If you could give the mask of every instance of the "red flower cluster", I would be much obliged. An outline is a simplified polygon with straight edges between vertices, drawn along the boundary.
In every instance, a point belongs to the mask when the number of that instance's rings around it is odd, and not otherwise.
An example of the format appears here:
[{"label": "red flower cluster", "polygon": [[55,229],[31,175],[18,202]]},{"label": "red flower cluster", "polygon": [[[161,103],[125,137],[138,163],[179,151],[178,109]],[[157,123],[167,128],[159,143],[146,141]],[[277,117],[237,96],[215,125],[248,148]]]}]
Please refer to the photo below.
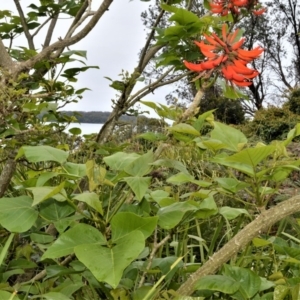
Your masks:
[{"label": "red flower cluster", "polygon": [[266,8],[260,8],[260,6],[257,0],[211,0],[213,1],[208,4],[210,4],[211,12],[214,13],[219,14],[222,16],[226,16],[230,12],[233,14],[239,14],[240,12],[240,8],[245,8],[252,11],[254,15],[259,15],[263,14],[266,10]]},{"label": "red flower cluster", "polygon": [[195,44],[199,47],[201,51],[208,59],[198,64],[196,64],[184,61],[185,66],[190,70],[197,72],[218,71],[222,74],[225,79],[241,87],[249,86],[253,83],[250,81],[260,73],[256,70],[247,67],[247,64],[257,58],[264,50],[259,46],[251,50],[247,50],[241,49],[241,47],[245,41],[245,38],[241,38],[239,41],[235,41],[237,35],[239,31],[239,28],[233,33],[227,34],[227,27],[225,23],[222,28],[222,39],[218,37],[214,32],[210,36],[205,34],[204,35],[208,43],[195,41]]}]

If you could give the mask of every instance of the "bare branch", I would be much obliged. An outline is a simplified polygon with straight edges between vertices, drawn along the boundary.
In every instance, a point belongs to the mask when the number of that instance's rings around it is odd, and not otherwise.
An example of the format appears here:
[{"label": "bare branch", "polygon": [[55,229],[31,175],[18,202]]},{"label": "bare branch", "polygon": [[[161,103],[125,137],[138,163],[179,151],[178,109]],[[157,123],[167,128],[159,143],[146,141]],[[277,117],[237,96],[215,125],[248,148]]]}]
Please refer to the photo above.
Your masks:
[{"label": "bare branch", "polygon": [[19,64],[17,70],[14,72],[17,74],[25,70],[29,69],[38,62],[48,57],[55,51],[60,49],[74,44],[78,42],[84,38],[95,26],[106,11],[107,11],[113,0],[103,0],[100,6],[96,12],[85,27],[79,32],[74,36],[67,39],[60,40],[52,44],[44,49],[38,54],[32,58],[26,61]]},{"label": "bare branch", "polygon": [[157,242],[157,227],[155,230],[154,237],[154,241],[153,246],[149,259],[148,263],[141,277],[141,279],[138,286],[139,288],[143,286],[147,273],[150,269],[154,258],[155,258],[155,255],[159,248],[163,246],[171,237],[171,235],[169,234],[162,240],[158,243]]},{"label": "bare branch", "polygon": [[169,69],[165,72],[163,73],[161,77],[160,77],[153,83],[149,85],[148,85],[141,89],[133,95],[129,97],[129,101],[135,98],[145,91],[150,89],[150,87],[155,85],[163,80],[173,69],[174,68],[171,68]]},{"label": "bare branch", "polygon": [[46,36],[44,41],[43,48],[44,49],[49,46],[52,38],[55,27],[56,26],[59,14],[58,12],[51,20]]},{"label": "bare branch", "polygon": [[32,38],[37,35],[42,28],[53,18],[50,17],[46,19],[36,30],[32,35]]},{"label": "bare branch", "polygon": [[29,49],[33,50],[35,49],[33,41],[33,39],[30,33],[27,25],[25,16],[22,8],[20,4],[19,0],[14,0],[15,5],[17,9],[18,13],[20,17],[21,23],[26,37],[28,42],[29,48]]},{"label": "bare branch", "polygon": [[71,29],[79,22],[89,5],[90,4],[90,0],[85,0],[85,1],[82,5],[74,19],[69,29],[67,35]]},{"label": "bare branch", "polygon": [[133,105],[139,101],[144,97],[150,93],[155,91],[158,88],[178,81],[183,78],[187,76],[188,74],[185,73],[185,74],[180,75],[175,77],[172,79],[165,81],[160,81],[162,82],[157,81],[154,83],[146,87],[146,90],[138,96],[130,101],[128,104],[128,107],[132,107]]},{"label": "bare branch", "polygon": [[[44,43],[43,48],[44,49],[49,46],[52,38],[55,27],[57,23],[58,18],[60,13],[58,12],[52,19],[47,32]],[[63,1],[64,0],[59,0],[58,2],[60,5]]]},{"label": "bare branch", "polygon": [[91,10],[91,1],[87,1],[86,0],[87,4],[85,7],[85,11],[86,11],[84,14],[82,13],[80,18],[76,18],[76,23],[74,19],[74,21],[70,27],[65,37],[65,39],[68,38],[70,38],[78,27],[89,17],[94,15],[95,13],[95,12]]},{"label": "bare branch", "polygon": [[144,60],[143,58],[142,64],[139,71],[141,73],[147,65],[149,62],[155,55],[163,46],[164,45],[158,45],[151,47],[147,52],[145,55]]},{"label": "bare branch", "polygon": [[156,28],[161,20],[165,12],[166,11],[162,10],[156,19],[156,20],[146,42],[141,54],[139,63],[138,67],[137,67],[139,71],[143,70],[145,66],[145,62],[144,61],[146,57],[147,52],[150,45],[152,39],[153,39],[155,32]]}]

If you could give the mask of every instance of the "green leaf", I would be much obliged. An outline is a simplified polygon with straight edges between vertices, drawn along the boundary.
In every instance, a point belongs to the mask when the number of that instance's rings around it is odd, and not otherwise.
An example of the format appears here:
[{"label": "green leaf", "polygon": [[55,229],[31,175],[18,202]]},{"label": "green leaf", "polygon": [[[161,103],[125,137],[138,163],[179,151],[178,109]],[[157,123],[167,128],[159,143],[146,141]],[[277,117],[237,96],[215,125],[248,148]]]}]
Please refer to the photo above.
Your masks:
[{"label": "green leaf", "polygon": [[112,219],[111,224],[112,234],[112,238],[113,242],[117,242],[118,239],[125,237],[132,232],[136,230],[140,231],[144,235],[144,239],[148,238],[152,233],[157,225],[158,217],[141,217],[132,213],[128,212],[120,212],[115,215]]},{"label": "green leaf", "polygon": [[[144,236],[140,231],[134,231],[119,240],[118,238],[117,244],[111,247],[104,247],[99,244],[94,244],[80,245],[75,247],[75,253],[77,257],[92,273],[98,281],[110,284],[113,288],[117,287],[121,279],[124,269],[135,259],[136,259],[145,247]],[[97,263],[95,263],[95,258],[97,258]]]},{"label": "green leaf", "polygon": [[260,147],[245,149],[233,155],[225,157],[216,157],[211,160],[220,164],[233,168],[242,172],[250,176],[254,176],[255,172],[255,167],[261,162],[268,156],[274,152],[275,148],[274,146],[264,146]]},{"label": "green leaf", "polygon": [[0,299],[3,300],[17,300],[21,299],[15,294],[12,294],[8,292],[4,291],[1,290],[0,293]]},{"label": "green leaf", "polygon": [[73,79],[75,78],[73,77],[77,76],[80,72],[85,72],[87,70],[91,68],[98,69],[100,68],[97,66],[85,66],[87,67],[75,68],[71,68],[64,70],[64,72],[61,76],[66,78],[71,81],[77,81]]},{"label": "green leaf", "polygon": [[158,159],[160,160],[156,160],[152,165],[161,167],[165,167],[175,169],[185,174],[190,174],[184,165],[184,164],[179,161],[170,159]]},{"label": "green leaf", "polygon": [[232,87],[234,86],[228,85],[224,80],[220,82],[220,86],[221,85],[223,91],[223,95],[225,98],[237,100],[235,99],[248,99],[248,96],[245,94],[237,90],[239,89]]},{"label": "green leaf", "polygon": [[218,122],[214,122],[214,129],[212,130],[210,134],[212,138],[218,140],[224,145],[223,148],[236,152],[240,151],[245,145],[247,143],[247,139],[245,135],[240,131],[232,127]]},{"label": "green leaf", "polygon": [[233,294],[239,289],[240,285],[239,283],[232,279],[226,276],[218,275],[209,275],[202,278],[197,281],[194,287],[195,290],[205,290],[218,291],[227,294]]},{"label": "green leaf", "polygon": [[83,192],[85,193],[79,194],[74,196],[74,199],[87,203],[89,206],[93,208],[102,215],[103,215],[103,210],[101,200],[100,202],[99,197],[96,193],[90,192],[92,193],[87,192]]},{"label": "green leaf", "polygon": [[46,234],[31,233],[30,235],[30,239],[34,242],[42,244],[47,244],[53,242],[54,238],[52,235]]},{"label": "green leaf", "polygon": [[84,164],[80,164],[68,162],[67,162],[63,164],[63,168],[67,173],[67,174],[78,178],[82,178],[82,177],[86,176],[86,165]]},{"label": "green leaf", "polygon": [[58,221],[70,215],[75,212],[75,208],[70,204],[66,201],[62,202],[59,202],[52,198],[51,198],[40,203],[39,209],[41,217],[42,217],[47,220],[53,222]]},{"label": "green leaf", "polygon": [[152,179],[151,177],[124,177],[123,179],[130,187],[139,201],[141,201],[147,191]]},{"label": "green leaf", "polygon": [[100,233],[98,229],[86,224],[78,224],[73,227],[61,235],[59,237],[47,250],[43,255],[41,259],[51,258],[53,259],[68,255],[74,253],[74,247],[83,244],[92,244],[96,243],[105,245],[106,241],[102,234]]},{"label": "green leaf", "polygon": [[260,277],[254,273],[254,272],[249,269],[234,266],[224,265],[224,270],[225,268],[224,274],[229,277],[236,281],[239,285],[239,287],[238,291],[234,296],[235,299],[244,299],[242,298],[250,299],[256,294],[260,291],[261,281]]},{"label": "green leaf", "polygon": [[177,202],[174,198],[170,197],[169,198],[169,193],[161,190],[156,190],[150,193],[150,197],[161,207],[169,206],[169,205],[174,203]]},{"label": "green leaf", "polygon": [[21,147],[16,157],[16,159],[21,158],[19,157],[25,156],[28,161],[33,163],[37,162],[48,161],[53,161],[57,162],[61,164],[66,161],[69,155],[67,152],[48,146],[25,146]]},{"label": "green leaf", "polygon": [[69,129],[69,132],[73,135],[80,135],[82,132],[83,131],[79,128],[74,127],[74,128]]},{"label": "green leaf", "polygon": [[199,210],[196,213],[196,217],[199,218],[204,219],[209,218],[209,217],[218,213],[218,209],[213,197],[214,196],[208,196],[201,202],[199,206]]},{"label": "green leaf", "polygon": [[97,164],[96,164],[94,160],[88,160],[86,163],[86,173],[88,178],[89,186],[89,190],[92,191],[96,189],[99,185],[107,185],[114,186],[114,184],[106,178],[106,176],[107,170],[103,167],[102,167]]},{"label": "green leaf", "polygon": [[154,155],[152,151],[148,151],[146,154],[142,155],[133,161],[124,168],[124,171],[133,176],[143,176],[149,173],[152,169],[151,163],[153,163],[154,157]]},{"label": "green leaf", "polygon": [[20,268],[25,269],[32,269],[37,267],[37,264],[31,261],[29,261],[26,259],[13,259],[12,261],[11,259],[7,267],[9,269],[16,269]]},{"label": "green leaf", "polygon": [[193,126],[192,126],[188,124],[182,123],[174,125],[173,126],[168,128],[169,130],[169,131],[173,132],[189,134],[195,136],[200,136],[199,130],[198,132]]},{"label": "green leaf", "polygon": [[271,242],[260,238],[254,238],[252,241],[253,245],[256,247],[264,247],[271,244]]},{"label": "green leaf", "polygon": [[113,170],[123,170],[131,163],[139,157],[141,156],[139,154],[133,153],[117,152],[110,156],[108,156],[103,159],[106,164]]},{"label": "green leaf", "polygon": [[209,122],[214,120],[214,117],[213,112],[216,110],[214,109],[215,110],[210,110],[198,116],[197,120],[193,123],[193,127],[197,130],[200,131],[204,125],[205,123],[205,121],[207,121]]},{"label": "green leaf", "polygon": [[163,275],[167,275],[165,279],[166,280],[170,280],[174,275],[178,269],[183,267],[183,261],[181,261],[174,266],[173,264],[178,260],[178,257],[174,256],[167,256],[169,257],[159,258],[155,258],[151,266],[153,270],[156,266],[157,267],[161,270]]},{"label": "green leaf", "polygon": [[55,177],[59,174],[55,172],[46,172],[44,173],[43,173],[39,175],[36,183],[36,187],[38,187],[43,186],[46,182],[47,184],[47,181],[54,177]]},{"label": "green leaf", "polygon": [[13,240],[15,235],[14,233],[10,233],[10,234],[3,247],[1,244],[2,248],[1,246],[0,257],[0,265],[1,267],[4,261],[7,256],[10,246]]},{"label": "green leaf", "polygon": [[60,185],[52,187],[50,186],[49,186],[26,188],[32,192],[34,200],[32,204],[32,206],[34,206],[45,200],[55,196],[55,195],[60,194],[56,199],[60,201],[65,201],[66,199],[66,194],[64,188],[65,181],[64,183],[63,181]]},{"label": "green leaf", "polygon": [[121,91],[123,91],[125,88],[126,87],[124,82],[120,81],[113,81],[112,84],[108,85],[111,87],[116,90]]},{"label": "green leaf", "polygon": [[288,286],[282,285],[277,285],[274,290],[273,299],[274,300],[283,300],[287,298],[284,298],[288,295],[289,291],[290,288]]},{"label": "green leaf", "polygon": [[87,59],[87,51],[83,50],[71,50],[69,51],[63,52],[62,56],[69,56],[76,55],[84,58]]},{"label": "green leaf", "polygon": [[181,25],[186,25],[192,23],[197,23],[200,21],[199,17],[195,14],[187,10],[182,8],[178,8],[174,6],[172,6],[165,4],[162,3],[161,5],[162,9],[168,11],[168,12],[172,12],[174,13],[169,20],[172,21],[176,22]]},{"label": "green leaf", "polygon": [[184,184],[190,182],[194,180],[194,177],[191,175],[183,173],[179,173],[177,174],[172,176],[167,179],[167,182],[170,183],[178,185]]},{"label": "green leaf", "polygon": [[70,300],[70,298],[61,293],[55,292],[48,292],[50,293],[44,294],[41,296],[47,300]]},{"label": "green leaf", "polygon": [[58,265],[50,265],[45,267],[47,275],[45,279],[53,278],[53,277],[66,275],[71,274],[73,274],[77,272],[74,270],[73,269]]},{"label": "green leaf", "polygon": [[38,212],[32,207],[33,200],[27,196],[19,196],[21,197],[9,198],[0,198],[0,224],[10,232],[25,232],[31,228],[34,224],[38,216]]},{"label": "green leaf", "polygon": [[165,207],[160,208],[158,211],[157,215],[159,218],[158,224],[163,228],[165,229],[169,229],[173,228],[177,225],[179,224],[186,212],[191,212],[195,211],[199,209],[199,207],[197,203],[193,201],[186,201],[184,202],[178,202]]},{"label": "green leaf", "polygon": [[226,219],[228,220],[232,220],[239,216],[239,215],[244,214],[249,216],[250,218],[250,215],[247,210],[243,209],[228,207],[229,206],[224,206],[219,209],[219,213]]},{"label": "green leaf", "polygon": [[215,181],[224,189],[233,193],[236,193],[241,190],[249,186],[249,184],[244,182],[242,182],[234,178],[225,178],[217,177],[219,178],[215,178]]},{"label": "green leaf", "polygon": [[276,284],[273,282],[266,279],[267,278],[260,277],[261,283],[259,292],[270,289],[270,288],[275,286]]}]

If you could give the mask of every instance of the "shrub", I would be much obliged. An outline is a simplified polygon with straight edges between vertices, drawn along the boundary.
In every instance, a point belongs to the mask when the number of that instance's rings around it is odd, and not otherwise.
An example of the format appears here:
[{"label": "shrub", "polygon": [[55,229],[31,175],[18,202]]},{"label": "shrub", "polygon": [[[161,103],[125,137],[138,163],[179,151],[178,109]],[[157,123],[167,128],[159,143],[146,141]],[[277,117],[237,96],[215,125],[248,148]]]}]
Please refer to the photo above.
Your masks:
[{"label": "shrub", "polygon": [[245,125],[241,127],[242,131],[249,137],[258,137],[265,142],[269,142],[273,140],[281,140],[285,138],[289,130],[291,130],[296,124],[300,122],[300,116],[295,114],[291,112],[287,106],[281,107],[269,106],[268,108],[262,109],[256,112],[254,119],[250,121]]},{"label": "shrub", "polygon": [[286,104],[291,112],[295,114],[300,115],[300,88],[296,88],[298,89],[294,89],[291,93]]}]

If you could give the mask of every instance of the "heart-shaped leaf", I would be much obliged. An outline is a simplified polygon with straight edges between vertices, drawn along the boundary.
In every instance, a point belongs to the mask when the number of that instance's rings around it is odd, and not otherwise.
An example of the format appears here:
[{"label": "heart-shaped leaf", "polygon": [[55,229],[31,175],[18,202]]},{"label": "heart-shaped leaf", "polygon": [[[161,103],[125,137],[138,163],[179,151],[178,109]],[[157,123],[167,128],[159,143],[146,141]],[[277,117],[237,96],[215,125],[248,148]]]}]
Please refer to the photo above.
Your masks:
[{"label": "heart-shaped leaf", "polygon": [[144,235],[139,231],[134,231],[117,241],[117,244],[110,247],[104,247],[99,244],[100,243],[79,245],[75,247],[75,253],[77,257],[92,273],[98,281],[110,284],[113,288],[117,287],[121,279],[124,270],[133,260],[137,258],[144,248],[145,244],[144,239]]}]

